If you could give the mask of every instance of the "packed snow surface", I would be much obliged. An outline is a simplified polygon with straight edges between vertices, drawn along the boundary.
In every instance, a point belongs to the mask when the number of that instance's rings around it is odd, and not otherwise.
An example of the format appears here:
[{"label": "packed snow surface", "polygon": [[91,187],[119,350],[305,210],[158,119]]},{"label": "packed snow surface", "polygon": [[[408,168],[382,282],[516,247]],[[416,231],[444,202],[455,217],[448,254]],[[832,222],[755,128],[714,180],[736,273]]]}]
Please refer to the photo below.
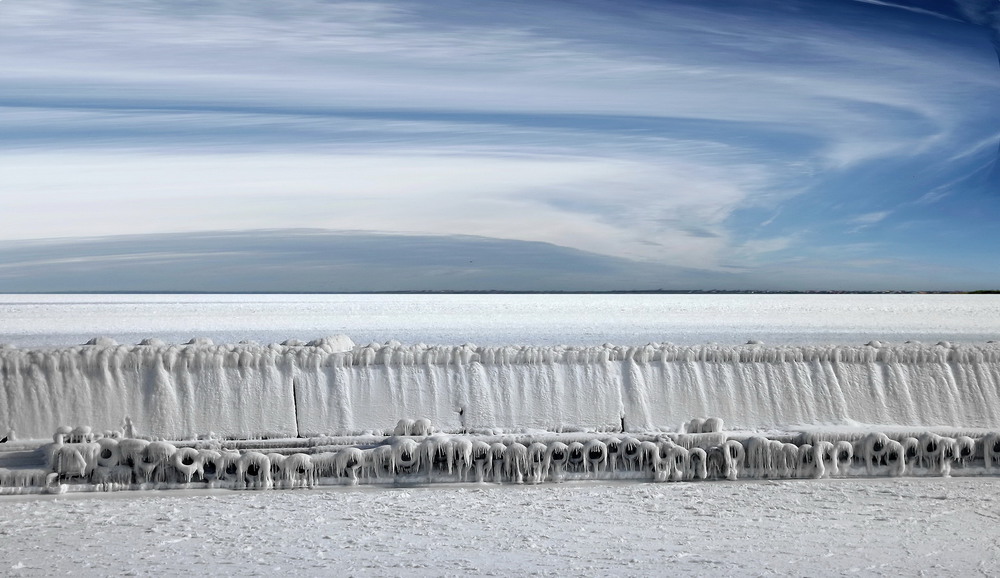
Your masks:
[{"label": "packed snow surface", "polygon": [[203,575],[506,576],[843,576],[984,576],[1000,574],[1000,478],[885,479],[657,484],[595,482],[537,486],[475,485],[380,488],[336,488],[274,492],[118,493],[31,497],[0,497],[0,574],[11,576]]}]

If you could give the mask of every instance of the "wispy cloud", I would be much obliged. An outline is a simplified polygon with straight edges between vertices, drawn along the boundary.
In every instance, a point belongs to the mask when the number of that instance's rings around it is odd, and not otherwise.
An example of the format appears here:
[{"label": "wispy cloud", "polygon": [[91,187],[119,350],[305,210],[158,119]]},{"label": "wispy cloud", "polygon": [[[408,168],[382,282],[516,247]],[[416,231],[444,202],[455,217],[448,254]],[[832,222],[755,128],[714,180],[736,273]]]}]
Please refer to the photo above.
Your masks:
[{"label": "wispy cloud", "polygon": [[[721,167],[686,158],[679,152],[670,162],[601,157],[482,154],[429,150],[389,153],[269,154],[246,153],[200,155],[107,153],[19,154],[8,156],[7,186],[20,192],[0,217],[0,225],[11,239],[38,236],[38,231],[58,231],[44,236],[94,236],[112,230],[121,233],[195,231],[214,228],[249,229],[277,227],[360,228],[413,233],[479,234],[499,238],[544,241],[600,253],[681,265],[713,268],[727,245],[724,221],[738,206],[752,202],[752,193],[770,180],[754,166],[727,165],[728,179],[716,178]],[[17,217],[39,202],[46,202],[47,211],[28,222]],[[619,202],[624,193],[632,202]]]},{"label": "wispy cloud", "polygon": [[866,213],[853,218],[850,222],[853,224],[865,226],[872,225],[882,221],[891,214],[891,211],[880,211],[876,212]]},{"label": "wispy cloud", "polygon": [[[0,149],[4,156],[2,185],[12,200],[0,217],[0,237],[15,238],[304,226],[438,234],[473,234],[550,243],[660,264],[719,271],[744,258],[764,262],[825,242],[823,230],[869,232],[883,225],[889,211],[856,214],[826,205],[837,196],[844,208],[873,191],[888,198],[876,207],[926,200],[986,157],[998,124],[992,98],[1000,88],[994,62],[962,37],[957,23],[926,17],[941,35],[926,35],[909,20],[865,19],[893,3],[876,1],[823,4],[802,12],[787,2],[644,4],[402,2],[184,3],[53,0],[45,3],[7,2],[0,5],[4,34],[0,36]],[[910,20],[923,15],[914,9],[897,11]]]},{"label": "wispy cloud", "polygon": [[874,5],[903,10],[923,15],[931,16],[937,18],[948,20],[961,22],[962,20],[953,17],[941,12],[929,10],[919,7],[879,0],[855,0],[855,1]]}]

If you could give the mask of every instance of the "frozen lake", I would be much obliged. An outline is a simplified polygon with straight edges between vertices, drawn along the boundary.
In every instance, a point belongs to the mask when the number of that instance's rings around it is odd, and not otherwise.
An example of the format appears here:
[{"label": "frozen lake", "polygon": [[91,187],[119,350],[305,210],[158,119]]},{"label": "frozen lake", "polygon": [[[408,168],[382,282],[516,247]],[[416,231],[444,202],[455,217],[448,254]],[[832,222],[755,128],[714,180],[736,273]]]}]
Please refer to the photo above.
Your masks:
[{"label": "frozen lake", "polygon": [[991,576],[1000,572],[997,478],[882,479],[651,484],[595,483],[512,486],[482,485],[253,492],[142,492],[23,498],[0,496],[0,574],[11,576],[205,575],[486,576]]},{"label": "frozen lake", "polygon": [[[998,478],[986,477],[715,481],[667,484],[620,482],[363,487],[313,490],[132,492],[0,497],[0,575],[44,575],[302,574],[399,575],[657,575],[668,571],[682,575],[899,575],[997,573],[1000,508],[994,498]],[[249,340],[265,343],[346,334],[359,344],[397,340],[403,343],[573,345],[664,343],[737,345],[752,339],[772,345],[862,344],[871,340],[980,343],[1000,338],[1000,296],[982,295],[86,295],[9,295],[0,297],[0,342],[25,347],[68,346],[104,335],[126,344],[153,337],[174,344],[205,336],[220,344]],[[931,406],[919,395],[912,402],[914,411]],[[780,395],[777,406],[790,408],[789,396]]]},{"label": "frozen lake", "polygon": [[209,337],[217,343],[235,343],[246,339],[266,343],[347,334],[358,344],[396,340],[405,343],[501,345],[510,344],[551,345],[644,344],[654,342],[740,344],[752,339],[771,344],[860,344],[872,340],[895,342],[914,340],[935,343],[940,340],[978,342],[1000,338],[1000,296],[996,295],[530,295],[8,295],[0,296],[0,342],[22,346],[70,345],[83,343],[95,336],[109,336],[124,344],[151,337],[178,344],[195,337]]}]

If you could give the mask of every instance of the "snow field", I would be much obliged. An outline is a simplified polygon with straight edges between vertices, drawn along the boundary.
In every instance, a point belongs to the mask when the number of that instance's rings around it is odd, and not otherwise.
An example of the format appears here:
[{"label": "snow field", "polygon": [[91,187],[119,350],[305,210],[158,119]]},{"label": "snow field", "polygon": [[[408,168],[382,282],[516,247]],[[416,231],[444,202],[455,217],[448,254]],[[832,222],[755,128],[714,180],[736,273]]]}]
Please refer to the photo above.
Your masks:
[{"label": "snow field", "polygon": [[425,487],[331,488],[310,491],[236,492],[221,490],[190,492],[92,494],[0,498],[0,574],[12,576],[107,576],[272,575],[330,576],[659,576],[844,576],[997,575],[1000,571],[1000,479],[990,478],[858,479],[661,484],[596,482],[530,486],[482,484]]}]

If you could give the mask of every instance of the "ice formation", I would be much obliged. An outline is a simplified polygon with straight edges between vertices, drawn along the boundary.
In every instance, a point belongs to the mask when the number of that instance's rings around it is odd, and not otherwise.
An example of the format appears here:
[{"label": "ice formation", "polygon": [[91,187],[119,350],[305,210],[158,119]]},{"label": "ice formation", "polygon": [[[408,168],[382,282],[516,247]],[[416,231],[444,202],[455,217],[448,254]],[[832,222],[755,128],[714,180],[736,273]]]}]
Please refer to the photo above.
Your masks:
[{"label": "ice formation", "polygon": [[344,336],[305,343],[216,345],[199,338],[180,346],[152,340],[128,347],[100,338],[80,347],[43,349],[0,348],[0,427],[19,432],[0,452],[0,493],[185,487],[296,488],[328,484],[436,483],[443,482],[537,483],[584,479],[636,479],[654,481],[821,478],[854,476],[989,475],[1000,473],[1000,346],[956,344],[768,347],[755,343],[739,346],[547,347],[405,346],[395,342],[357,346]]},{"label": "ice formation", "polygon": [[223,488],[257,490],[276,488],[307,488],[321,485],[410,484],[475,481],[492,483],[529,484],[575,480],[631,479],[658,482],[754,479],[797,479],[878,476],[976,476],[996,474],[1000,453],[1000,433],[942,428],[924,431],[914,438],[909,430],[823,432],[773,433],[714,431],[710,435],[694,433],[639,433],[626,435],[595,432],[543,432],[496,435],[436,433],[429,420],[421,420],[425,428],[420,434],[311,438],[307,439],[167,441],[88,434],[81,438],[67,436],[63,427],[38,452],[45,458],[34,467],[0,468],[0,493],[193,488]]},{"label": "ice formation", "polygon": [[[887,345],[873,342],[863,346],[693,346],[501,347],[402,345],[396,342],[356,346],[343,336],[305,343],[217,345],[197,339],[183,345],[168,345],[153,339],[130,347],[99,338],[84,346],[46,349],[0,348],[0,428],[14,428],[22,439],[45,439],[59,423],[89,423],[100,433],[120,428],[125,419],[125,437],[144,435],[181,440],[201,437],[262,438],[380,433],[393,422],[399,435],[422,434],[427,425],[409,416],[426,416],[446,432],[605,431],[674,431],[693,415],[720,416],[731,428],[756,429],[788,425],[863,423],[889,425],[1000,428],[1000,347],[996,344]],[[694,419],[684,426],[687,433],[713,433],[722,423]]]}]

